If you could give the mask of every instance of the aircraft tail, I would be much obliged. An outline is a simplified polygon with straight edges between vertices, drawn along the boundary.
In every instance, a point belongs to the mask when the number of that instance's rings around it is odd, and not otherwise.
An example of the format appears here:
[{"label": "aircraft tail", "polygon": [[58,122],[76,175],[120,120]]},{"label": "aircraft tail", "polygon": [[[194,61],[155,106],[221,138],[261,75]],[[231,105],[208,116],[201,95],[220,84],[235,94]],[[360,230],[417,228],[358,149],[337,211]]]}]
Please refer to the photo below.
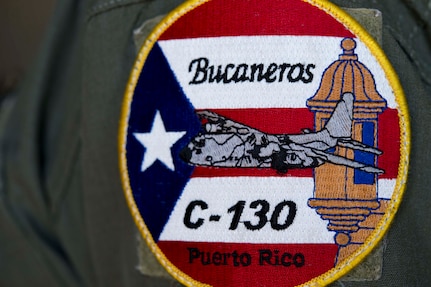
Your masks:
[{"label": "aircraft tail", "polygon": [[335,108],[333,113],[328,121],[325,126],[325,128],[329,133],[332,137],[339,138],[350,138],[352,133],[353,111],[353,106],[354,98],[353,94],[349,93],[344,93],[341,99],[338,103]]}]

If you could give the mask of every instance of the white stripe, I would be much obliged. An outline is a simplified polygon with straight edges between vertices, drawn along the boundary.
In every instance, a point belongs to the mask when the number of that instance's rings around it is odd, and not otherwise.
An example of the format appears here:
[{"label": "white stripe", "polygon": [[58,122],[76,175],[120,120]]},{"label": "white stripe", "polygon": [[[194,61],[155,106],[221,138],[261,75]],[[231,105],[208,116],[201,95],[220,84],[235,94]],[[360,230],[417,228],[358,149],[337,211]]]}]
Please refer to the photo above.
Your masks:
[{"label": "white stripe", "polygon": [[396,179],[379,179],[378,184],[378,196],[379,198],[390,199],[395,189],[396,183]]},{"label": "white stripe", "polygon": [[[177,203],[161,235],[159,240],[164,241],[220,242],[245,243],[333,243],[334,232],[328,231],[326,227],[328,221],[322,220],[315,210],[307,205],[308,199],[313,197],[314,182],[312,178],[278,177],[235,177],[233,178],[192,178]],[[242,222],[247,221],[257,223],[258,219],[254,213],[259,209],[253,209],[249,207],[250,203],[256,200],[266,200],[270,206],[268,214],[268,220],[279,202],[289,200],[295,202],[297,206],[297,211],[294,221],[287,229],[279,231],[272,229],[269,221],[262,229],[253,231],[247,230]],[[192,211],[191,222],[195,222],[200,218],[204,219],[204,223],[196,229],[192,229],[185,226],[184,219],[187,207],[191,202],[201,200],[208,204],[208,209],[203,210],[198,206]],[[228,209],[241,200],[247,201],[237,230],[229,230],[234,212],[228,213]],[[396,179],[382,179],[378,181],[379,198],[390,198],[394,189]],[[281,224],[287,216],[288,207],[280,214],[279,221]],[[209,222],[210,215],[220,215],[221,219],[217,222]]]},{"label": "white stripe", "polygon": [[[318,89],[323,72],[342,52],[340,45],[342,38],[336,37],[302,36],[240,36],[238,37],[202,38],[194,39],[164,40],[159,43],[186,95],[197,109],[210,108],[269,108],[273,107],[286,108],[305,107],[307,99],[313,96]],[[209,58],[210,65],[221,65],[225,66],[230,63],[237,65],[244,63],[248,64],[261,63],[267,66],[272,63],[280,64],[284,63],[297,64],[312,64],[316,66],[312,71],[314,75],[313,81],[307,84],[302,82],[291,83],[287,81],[268,83],[264,81],[258,82],[231,83],[227,84],[217,83],[189,84],[194,75],[194,71],[189,72],[190,62],[201,57]],[[388,102],[388,107],[393,108],[397,107],[394,96],[382,69],[367,48],[358,39],[356,51],[361,62],[363,62],[374,75],[378,91]]]},{"label": "white stripe", "polygon": [[[274,177],[236,177],[234,178],[192,178],[186,187],[161,235],[159,240],[171,241],[218,242],[253,243],[333,243],[333,233],[326,229],[327,222],[321,219],[313,209],[307,206],[307,200],[313,196],[313,178],[298,178],[288,177],[284,178]],[[258,219],[254,214],[258,209],[249,208],[250,203],[256,200],[265,200],[270,204],[269,219],[277,204],[283,201],[288,200],[295,202],[297,206],[297,212],[293,224],[286,229],[281,231],[273,230],[269,221],[261,230],[249,231],[242,222],[247,220],[257,223]],[[183,222],[187,206],[194,200],[202,200],[208,204],[208,209],[204,210],[198,207],[193,211],[191,221],[196,222],[200,217],[205,220],[202,226],[196,229],[187,228]],[[234,213],[227,213],[228,209],[241,200],[247,201],[237,230],[229,230]],[[210,215],[221,215],[220,222],[209,222]],[[283,223],[287,216],[288,208],[281,213],[279,222]]]}]

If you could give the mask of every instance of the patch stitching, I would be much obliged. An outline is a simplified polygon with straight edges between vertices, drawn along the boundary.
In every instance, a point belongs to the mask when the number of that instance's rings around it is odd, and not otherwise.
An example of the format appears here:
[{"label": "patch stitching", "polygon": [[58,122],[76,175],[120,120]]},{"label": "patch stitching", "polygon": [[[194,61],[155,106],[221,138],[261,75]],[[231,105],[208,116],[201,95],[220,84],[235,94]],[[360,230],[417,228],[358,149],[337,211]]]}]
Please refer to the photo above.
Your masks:
[{"label": "patch stitching", "polygon": [[[392,67],[372,37],[351,17],[339,8],[329,3],[316,0],[304,0],[308,3],[324,11],[336,19],[356,35],[361,41],[365,43],[380,65],[394,92],[399,116],[401,134],[400,155],[400,160],[394,193],[384,216],[379,222],[373,232],[358,250],[349,255],[344,261],[325,273],[299,286],[319,286],[336,280],[352,269],[351,265],[356,266],[373,249],[369,246],[375,246],[381,239],[389,227],[388,221],[392,221],[399,206],[401,197],[404,192],[408,170],[410,145],[410,123],[408,119],[407,104],[397,77]],[[163,32],[168,28],[178,19],[194,9],[211,0],[193,0],[183,4],[172,12],[156,27],[140,50],[127,86],[127,89],[123,103],[119,137],[120,149],[120,170],[125,194],[130,210],[135,221],[153,253],[166,269],[179,281],[190,286],[211,286],[197,281],[181,271],[168,260],[154,241],[136,206],[128,180],[129,176],[126,163],[126,154],[125,141],[129,116],[129,106],[133,97],[134,89],[146,59],[153,46]]]}]

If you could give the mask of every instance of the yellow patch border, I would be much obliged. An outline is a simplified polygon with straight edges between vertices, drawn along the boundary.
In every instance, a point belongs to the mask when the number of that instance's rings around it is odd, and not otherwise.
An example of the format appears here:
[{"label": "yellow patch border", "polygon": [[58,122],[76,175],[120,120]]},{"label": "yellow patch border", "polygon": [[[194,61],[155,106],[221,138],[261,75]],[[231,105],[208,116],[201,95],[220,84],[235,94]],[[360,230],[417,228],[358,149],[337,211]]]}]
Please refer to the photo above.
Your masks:
[{"label": "yellow patch border", "polygon": [[[381,48],[362,26],[348,14],[336,5],[324,0],[302,0],[324,11],[341,23],[354,34],[366,45],[381,66],[394,93],[398,111],[400,131],[400,160],[395,188],[387,210],[375,229],[363,244],[347,258],[325,273],[299,286],[304,287],[324,286],[340,278],[351,270],[364,259],[381,240],[389,228],[399,206],[405,190],[409,165],[410,143],[410,123],[406,99],[397,75],[395,71]],[[127,168],[126,151],[126,142],[130,105],[133,98],[135,88],[147,56],[158,39],[176,20],[197,7],[212,0],[189,0],[178,7],[166,16],[154,29],[140,49],[127,84],[122,106],[118,139],[119,145],[119,165],[123,189],[129,209],[140,232],[145,239],[147,244],[157,259],[172,276],[184,285],[200,287],[210,287],[210,285],[198,282],[180,270],[170,262],[158,247],[141,216],[133,197]]]}]

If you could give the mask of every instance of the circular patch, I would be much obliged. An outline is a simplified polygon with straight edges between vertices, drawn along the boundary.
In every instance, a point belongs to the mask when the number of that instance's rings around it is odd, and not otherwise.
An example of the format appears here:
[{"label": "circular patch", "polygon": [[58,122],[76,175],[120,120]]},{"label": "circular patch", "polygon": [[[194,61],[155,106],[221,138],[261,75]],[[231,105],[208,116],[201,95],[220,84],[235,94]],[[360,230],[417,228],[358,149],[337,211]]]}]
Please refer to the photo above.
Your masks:
[{"label": "circular patch", "polygon": [[358,264],[377,244],[388,228],[399,205],[406,180],[409,151],[409,124],[406,103],[396,75],[382,51],[361,26],[340,9],[325,1],[200,0],[187,2],[168,15],[156,28],[141,48],[125,94],[119,139],[121,172],[125,194],[133,216],[144,238],[162,265],[178,280],[187,286],[320,286],[334,281]]}]

